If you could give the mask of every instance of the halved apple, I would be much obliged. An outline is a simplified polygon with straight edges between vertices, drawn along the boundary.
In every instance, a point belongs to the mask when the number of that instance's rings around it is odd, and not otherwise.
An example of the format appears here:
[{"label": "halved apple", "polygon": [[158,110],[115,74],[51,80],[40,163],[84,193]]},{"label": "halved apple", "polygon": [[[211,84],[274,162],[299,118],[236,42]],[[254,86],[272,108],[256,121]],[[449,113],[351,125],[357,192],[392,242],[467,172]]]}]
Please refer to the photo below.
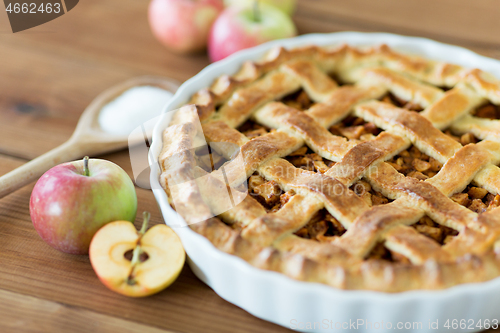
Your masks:
[{"label": "halved apple", "polygon": [[132,223],[127,221],[118,221],[107,224],[96,233],[91,242],[89,253],[91,264],[101,282],[110,289],[126,296],[137,297],[149,296],[162,290],[175,281],[182,269],[185,259],[185,253],[179,238],[172,229],[165,225],[155,225],[146,232],[149,214],[145,212],[144,223],[140,231],[137,231]]}]

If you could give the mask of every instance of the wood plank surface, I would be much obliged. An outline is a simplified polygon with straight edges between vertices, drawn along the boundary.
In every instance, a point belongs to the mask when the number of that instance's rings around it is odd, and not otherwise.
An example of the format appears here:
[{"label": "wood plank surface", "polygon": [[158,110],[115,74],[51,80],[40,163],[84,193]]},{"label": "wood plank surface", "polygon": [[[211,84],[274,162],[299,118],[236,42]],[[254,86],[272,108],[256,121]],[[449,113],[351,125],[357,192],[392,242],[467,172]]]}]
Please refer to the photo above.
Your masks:
[{"label": "wood plank surface", "polygon": [[[12,34],[3,7],[0,11],[0,175],[57,146],[69,138],[83,109],[103,90],[126,79],[141,75],[161,75],[184,81],[198,72],[209,63],[206,55],[183,56],[170,53],[152,37],[146,20],[148,0],[84,0],[69,13],[51,22],[24,32]],[[285,328],[260,320],[220,298],[208,287],[198,280],[187,266],[173,285],[157,295],[143,299],[126,298],[110,291],[101,284],[93,272],[87,256],[66,255],[51,248],[40,239],[32,226],[28,209],[32,184],[0,200],[0,332],[269,332],[286,332]],[[300,0],[294,19],[301,33],[343,31],[383,31],[430,38],[467,47],[481,54],[500,59],[500,7],[496,0],[415,0],[407,1],[385,0]],[[152,192],[137,188],[139,211],[147,210],[152,213],[152,224],[163,223]],[[127,150],[102,157],[118,164],[132,174]]]},{"label": "wood plank surface", "polygon": [[84,333],[98,330],[103,331],[128,333],[145,332],[157,333],[164,332],[173,332],[127,320],[126,320],[80,308],[67,305],[30,296],[22,295],[4,290],[0,290],[0,320],[4,329],[23,333],[34,332],[71,332],[76,333],[80,332]]}]

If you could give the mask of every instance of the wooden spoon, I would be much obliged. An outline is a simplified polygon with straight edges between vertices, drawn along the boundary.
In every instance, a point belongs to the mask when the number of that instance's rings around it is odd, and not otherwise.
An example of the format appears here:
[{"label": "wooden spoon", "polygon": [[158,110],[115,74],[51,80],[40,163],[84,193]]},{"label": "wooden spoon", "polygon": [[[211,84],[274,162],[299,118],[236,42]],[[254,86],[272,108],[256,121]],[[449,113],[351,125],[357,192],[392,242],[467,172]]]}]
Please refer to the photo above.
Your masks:
[{"label": "wooden spoon", "polygon": [[[61,163],[84,157],[86,155],[97,155],[123,149],[129,145],[129,137],[125,135],[117,135],[108,133],[101,129],[98,123],[98,116],[103,106],[104,106],[130,88],[137,86],[153,86],[165,89],[172,92],[177,91],[178,85],[169,79],[155,76],[143,76],[126,81],[111,88],[98,95],[84,111],[71,138],[62,145],[10,172],[0,178],[0,198],[1,198],[12,192],[17,190],[39,178],[44,173],[52,167]],[[140,140],[145,140],[143,136]]]}]

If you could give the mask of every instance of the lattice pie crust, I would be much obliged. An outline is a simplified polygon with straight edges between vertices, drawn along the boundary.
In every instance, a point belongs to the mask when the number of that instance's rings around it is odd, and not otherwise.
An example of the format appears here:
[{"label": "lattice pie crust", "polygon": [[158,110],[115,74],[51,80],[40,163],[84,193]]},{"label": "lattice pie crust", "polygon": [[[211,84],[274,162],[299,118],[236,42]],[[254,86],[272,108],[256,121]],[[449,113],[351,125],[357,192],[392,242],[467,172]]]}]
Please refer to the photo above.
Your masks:
[{"label": "lattice pie crust", "polygon": [[[169,185],[176,184],[176,210],[182,209],[184,218],[192,229],[207,238],[220,250],[240,257],[256,267],[279,272],[299,280],[317,282],[344,289],[366,289],[394,292],[416,289],[440,289],[463,283],[484,281],[500,276],[500,168],[500,120],[479,117],[476,111],[485,105],[498,115],[500,100],[500,82],[483,71],[396,53],[385,45],[368,49],[359,49],[344,45],[336,48],[309,47],[290,50],[279,48],[272,51],[260,63],[246,62],[235,76],[222,76],[210,87],[195,94],[189,104],[180,109],[163,135],[163,149],[159,159],[162,170],[160,182],[170,197]],[[240,204],[216,217],[211,216],[222,203],[214,188],[227,191],[226,181],[234,188],[247,183],[250,192]],[[200,134],[209,142],[232,143],[209,156],[201,157],[190,149]],[[209,166],[225,161],[223,174],[218,168],[202,180],[197,176],[207,174],[198,165],[208,157]],[[246,178],[239,176],[234,158],[239,146]]]}]

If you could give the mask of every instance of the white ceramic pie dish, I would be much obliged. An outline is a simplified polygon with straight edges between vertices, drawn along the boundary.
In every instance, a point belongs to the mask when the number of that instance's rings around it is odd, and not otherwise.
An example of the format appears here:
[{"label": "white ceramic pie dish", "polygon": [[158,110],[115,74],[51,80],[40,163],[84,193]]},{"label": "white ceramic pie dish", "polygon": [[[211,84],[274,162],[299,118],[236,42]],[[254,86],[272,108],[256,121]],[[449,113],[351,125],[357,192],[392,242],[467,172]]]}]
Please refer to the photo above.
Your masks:
[{"label": "white ceramic pie dish", "polygon": [[219,75],[236,73],[245,60],[258,60],[271,48],[278,45],[291,48],[307,45],[334,45],[345,43],[356,46],[387,44],[398,51],[420,55],[428,58],[482,69],[500,78],[500,61],[484,57],[465,49],[421,38],[409,37],[383,33],[343,32],[339,33],[306,35],[290,39],[271,42],[257,47],[239,52],[206,68],[197,75],[184,83],[166,106],[163,114],[155,127],[149,156],[151,168],[151,186],[166,223],[172,226],[181,239],[189,258],[188,262],[194,273],[224,299],[263,319],[293,329],[306,332],[347,331],[372,331],[381,332],[393,329],[420,332],[452,331],[467,332],[480,331],[488,328],[486,321],[493,327],[500,317],[500,278],[480,284],[466,284],[440,291],[411,291],[393,294],[379,292],[339,290],[325,285],[297,281],[278,273],[257,269],[238,257],[224,253],[215,248],[209,241],[186,226],[177,226],[182,219],[170,206],[165,193],[159,183],[159,168],[157,159],[162,147],[162,132],[168,125],[172,111],[185,104],[195,92],[210,85]]}]

